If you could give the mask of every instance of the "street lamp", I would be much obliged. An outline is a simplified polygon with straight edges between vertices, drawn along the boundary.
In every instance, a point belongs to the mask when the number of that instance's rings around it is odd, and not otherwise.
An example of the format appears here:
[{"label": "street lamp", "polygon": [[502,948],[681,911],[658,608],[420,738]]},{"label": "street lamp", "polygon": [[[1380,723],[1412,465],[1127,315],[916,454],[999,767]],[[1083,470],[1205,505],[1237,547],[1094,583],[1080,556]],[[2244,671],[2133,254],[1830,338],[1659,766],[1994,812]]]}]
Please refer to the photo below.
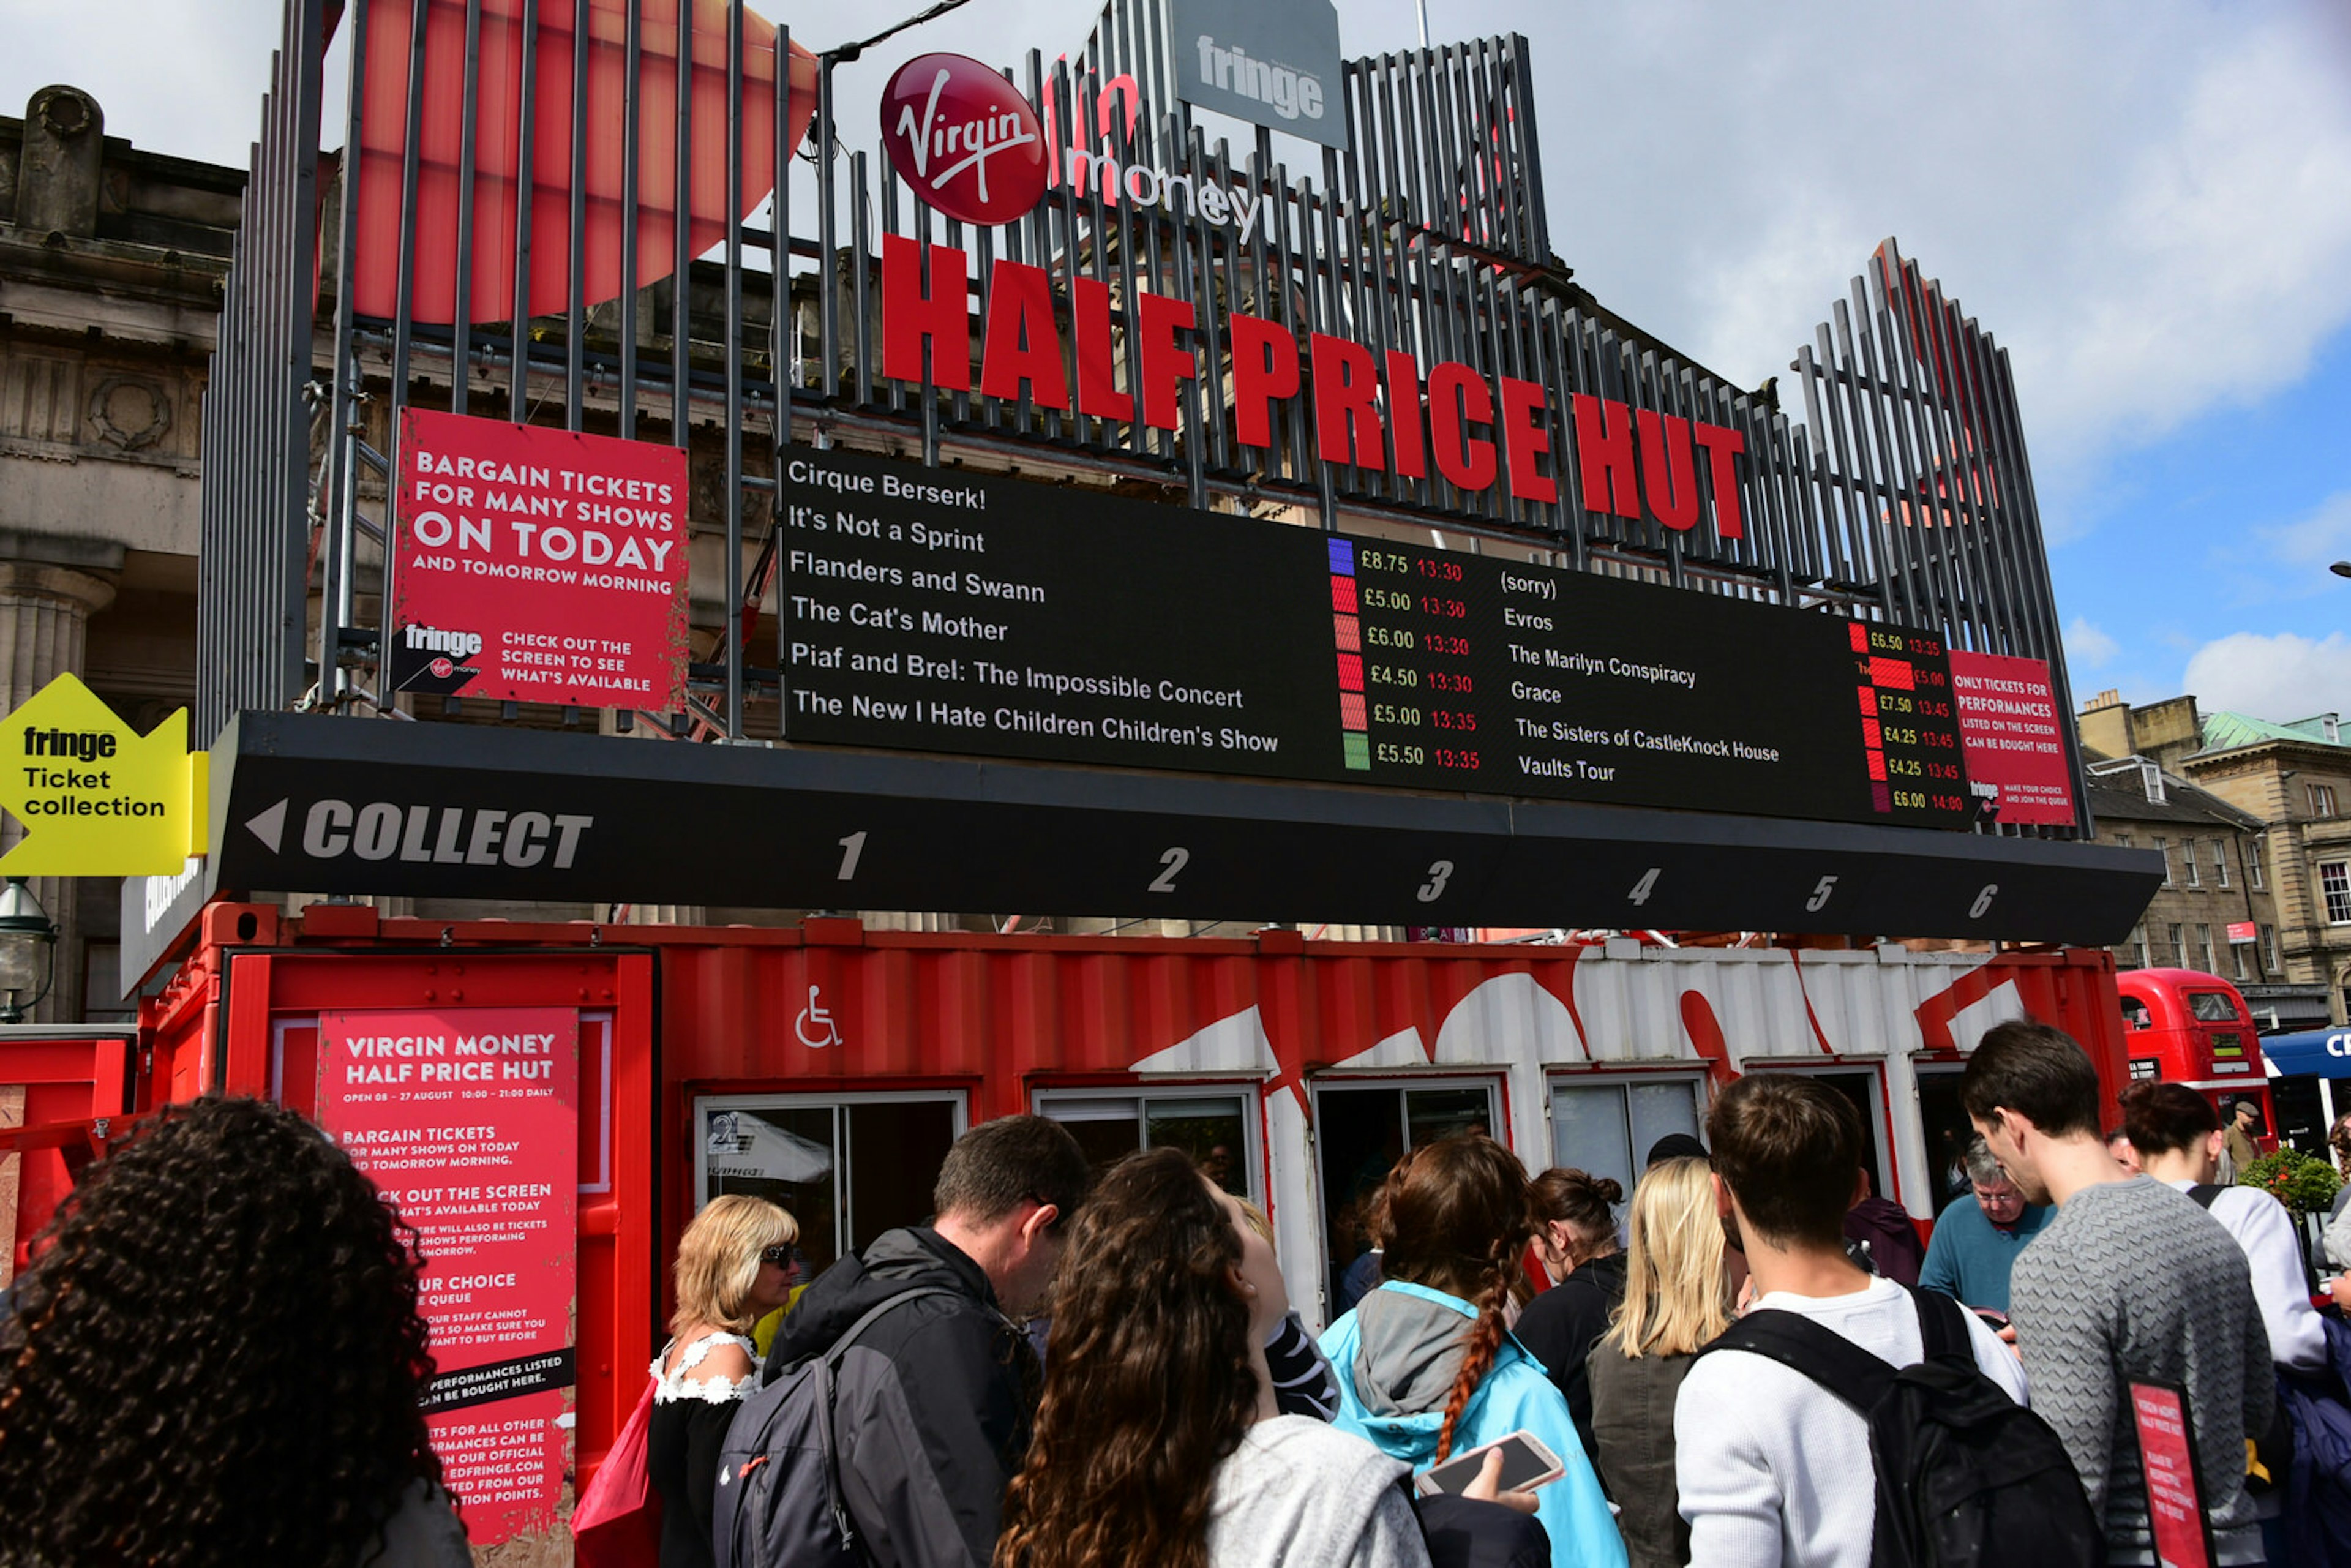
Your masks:
[{"label": "street lamp", "polygon": [[0,1023],[23,1023],[29,1009],[38,1005],[48,992],[54,977],[55,948],[58,930],[20,878],[10,878],[0,894],[0,992],[7,998],[0,1007]]}]

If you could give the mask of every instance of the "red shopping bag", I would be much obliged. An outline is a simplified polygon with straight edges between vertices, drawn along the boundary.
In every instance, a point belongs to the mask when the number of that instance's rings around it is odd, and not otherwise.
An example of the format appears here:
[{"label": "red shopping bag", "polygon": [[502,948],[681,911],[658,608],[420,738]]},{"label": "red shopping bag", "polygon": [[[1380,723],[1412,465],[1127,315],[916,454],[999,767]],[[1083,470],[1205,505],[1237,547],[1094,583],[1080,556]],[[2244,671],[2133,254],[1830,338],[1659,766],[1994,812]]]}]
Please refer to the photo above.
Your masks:
[{"label": "red shopping bag", "polygon": [[649,1477],[648,1432],[657,1384],[649,1378],[644,1392],[575,1507],[572,1521],[579,1568],[657,1568],[663,1507]]}]

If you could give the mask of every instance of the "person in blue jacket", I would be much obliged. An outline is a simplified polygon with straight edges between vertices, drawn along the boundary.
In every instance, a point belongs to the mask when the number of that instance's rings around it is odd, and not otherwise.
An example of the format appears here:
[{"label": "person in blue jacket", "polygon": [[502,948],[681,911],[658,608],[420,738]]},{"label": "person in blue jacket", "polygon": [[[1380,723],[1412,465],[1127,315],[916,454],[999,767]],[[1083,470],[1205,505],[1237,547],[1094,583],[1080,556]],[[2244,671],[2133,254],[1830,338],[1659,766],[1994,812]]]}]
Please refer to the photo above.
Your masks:
[{"label": "person in blue jacket", "polygon": [[1384,1281],[1325,1333],[1320,1344],[1338,1375],[1338,1427],[1364,1436],[1384,1452],[1418,1470],[1525,1428],[1562,1459],[1565,1474],[1536,1490],[1537,1516],[1551,1539],[1554,1568],[1625,1568],[1625,1550],[1563,1397],[1540,1364],[1508,1331],[1506,1314],[1521,1253],[1535,1232],[1528,1178],[1513,1154],[1484,1134],[1463,1134],[1422,1146],[1396,1164],[1374,1207],[1384,1248]]}]

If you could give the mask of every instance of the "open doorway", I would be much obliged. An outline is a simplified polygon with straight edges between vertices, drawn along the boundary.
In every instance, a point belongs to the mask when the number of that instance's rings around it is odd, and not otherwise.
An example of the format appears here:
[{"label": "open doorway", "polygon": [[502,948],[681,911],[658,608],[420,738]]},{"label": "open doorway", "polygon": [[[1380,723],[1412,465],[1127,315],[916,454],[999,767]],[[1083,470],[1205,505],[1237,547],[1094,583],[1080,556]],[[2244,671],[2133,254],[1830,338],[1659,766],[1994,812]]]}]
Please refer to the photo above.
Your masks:
[{"label": "open doorway", "polygon": [[1493,1134],[1500,1124],[1496,1086],[1489,1081],[1369,1082],[1354,1080],[1318,1086],[1315,1095],[1315,1129],[1331,1317],[1346,1312],[1376,1278],[1371,1260],[1367,1214],[1370,1200],[1398,1158],[1414,1148],[1461,1132]]},{"label": "open doorway", "polygon": [[1917,1074],[1917,1093],[1926,1149],[1933,1214],[1938,1217],[1957,1198],[1972,1194],[1962,1156],[1975,1134],[1959,1095],[1964,1069],[1957,1066],[1935,1069],[1921,1068]]}]

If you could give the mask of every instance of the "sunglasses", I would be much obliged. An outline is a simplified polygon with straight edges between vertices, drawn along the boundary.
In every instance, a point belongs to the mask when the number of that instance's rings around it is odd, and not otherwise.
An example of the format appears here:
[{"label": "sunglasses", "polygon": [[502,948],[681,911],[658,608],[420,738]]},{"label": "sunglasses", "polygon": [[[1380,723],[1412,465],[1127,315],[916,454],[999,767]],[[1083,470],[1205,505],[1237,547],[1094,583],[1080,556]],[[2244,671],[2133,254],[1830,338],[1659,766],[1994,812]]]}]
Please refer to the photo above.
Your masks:
[{"label": "sunglasses", "polygon": [[758,1256],[762,1263],[790,1269],[794,1262],[794,1246],[788,1243],[764,1248]]}]

